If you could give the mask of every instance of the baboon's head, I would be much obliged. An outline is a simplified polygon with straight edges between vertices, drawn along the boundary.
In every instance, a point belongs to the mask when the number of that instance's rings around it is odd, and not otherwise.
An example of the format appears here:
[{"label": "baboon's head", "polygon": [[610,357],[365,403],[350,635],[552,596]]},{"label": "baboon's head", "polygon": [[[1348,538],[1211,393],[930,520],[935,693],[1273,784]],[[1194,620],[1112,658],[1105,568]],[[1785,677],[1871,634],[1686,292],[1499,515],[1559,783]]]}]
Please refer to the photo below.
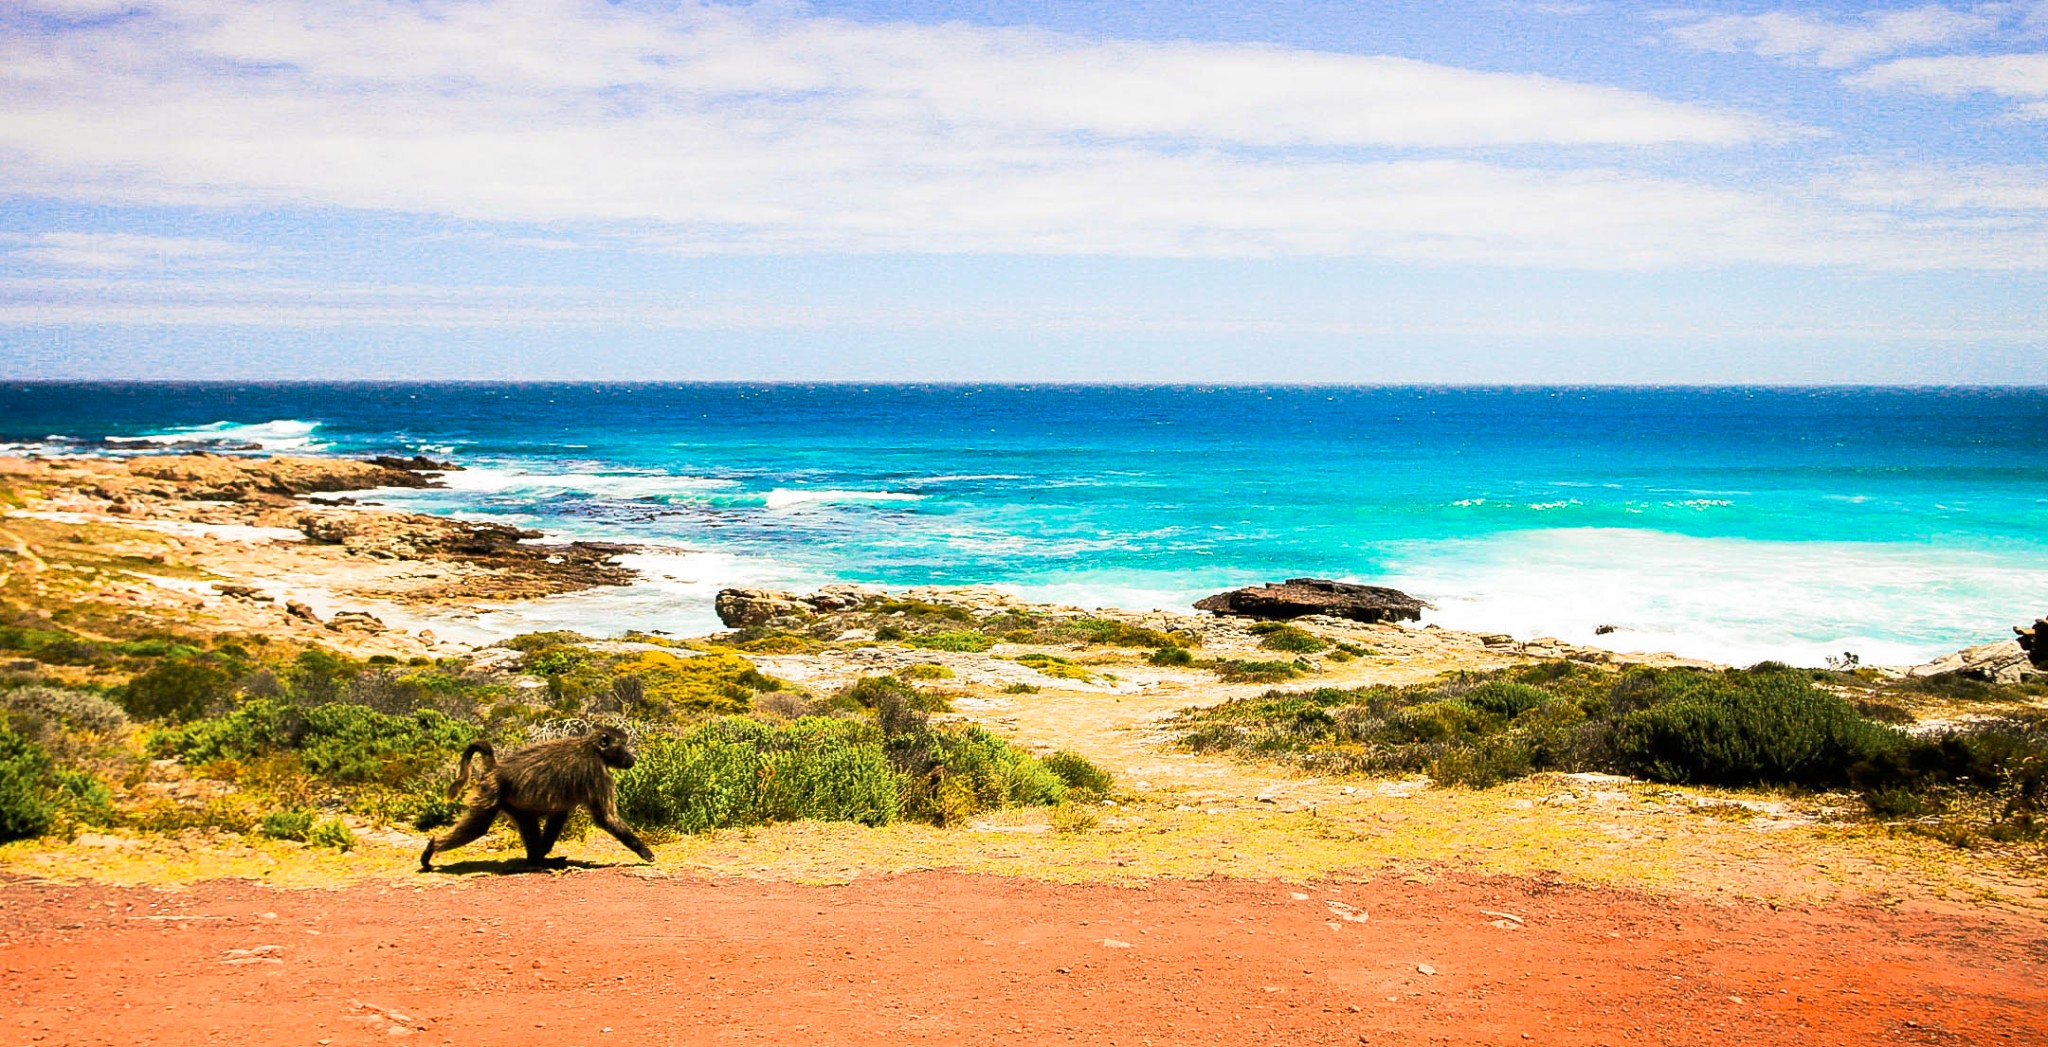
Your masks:
[{"label": "baboon's head", "polygon": [[619,769],[631,768],[635,762],[629,739],[623,731],[613,727],[602,726],[595,729],[588,737],[593,750],[606,764]]}]

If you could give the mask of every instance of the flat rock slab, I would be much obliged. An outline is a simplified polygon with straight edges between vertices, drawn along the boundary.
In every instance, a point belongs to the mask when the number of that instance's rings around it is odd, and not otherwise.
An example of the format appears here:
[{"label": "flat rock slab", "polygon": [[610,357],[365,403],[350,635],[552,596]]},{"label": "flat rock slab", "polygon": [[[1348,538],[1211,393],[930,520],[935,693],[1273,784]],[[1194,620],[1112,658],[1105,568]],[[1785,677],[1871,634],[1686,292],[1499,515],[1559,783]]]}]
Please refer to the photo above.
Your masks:
[{"label": "flat rock slab", "polygon": [[1270,620],[1287,620],[1316,614],[1368,623],[1393,622],[1418,619],[1426,603],[1399,590],[1322,579],[1298,578],[1279,583],[1239,589],[1203,598],[1195,603],[1197,609],[1223,614]]}]

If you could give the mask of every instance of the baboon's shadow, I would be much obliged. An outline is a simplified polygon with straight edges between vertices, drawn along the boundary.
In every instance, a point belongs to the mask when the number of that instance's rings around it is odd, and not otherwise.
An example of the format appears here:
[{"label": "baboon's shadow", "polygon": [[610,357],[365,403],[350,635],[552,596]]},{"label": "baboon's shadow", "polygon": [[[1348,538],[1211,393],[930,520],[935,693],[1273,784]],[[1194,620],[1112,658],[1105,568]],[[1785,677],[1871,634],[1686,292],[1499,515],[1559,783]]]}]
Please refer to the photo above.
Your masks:
[{"label": "baboon's shadow", "polygon": [[438,863],[426,874],[470,875],[487,873],[500,875],[542,874],[574,869],[584,870],[609,868],[618,863],[572,859],[551,860],[545,863],[534,863],[521,858],[487,860],[477,859]]}]

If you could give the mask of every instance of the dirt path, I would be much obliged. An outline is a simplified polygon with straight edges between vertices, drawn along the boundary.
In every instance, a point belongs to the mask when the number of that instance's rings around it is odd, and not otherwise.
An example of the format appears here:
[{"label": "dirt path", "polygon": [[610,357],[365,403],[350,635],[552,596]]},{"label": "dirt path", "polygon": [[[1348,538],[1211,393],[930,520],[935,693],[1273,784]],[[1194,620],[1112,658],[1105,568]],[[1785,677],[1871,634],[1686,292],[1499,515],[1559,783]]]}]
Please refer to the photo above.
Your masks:
[{"label": "dirt path", "polygon": [[0,1042],[53,1044],[370,1043],[411,1036],[433,1043],[653,1043],[1524,1044],[2048,1043],[2048,933],[2039,924],[1857,908],[1802,910],[1699,904],[1537,880],[1469,877],[1295,886],[1256,881],[1161,881],[1144,888],[1087,887],[936,872],[822,887],[751,880],[663,879],[607,869],[446,880],[446,886],[363,885],[340,890],[279,891],[224,881],[180,892],[10,882],[0,889]]}]

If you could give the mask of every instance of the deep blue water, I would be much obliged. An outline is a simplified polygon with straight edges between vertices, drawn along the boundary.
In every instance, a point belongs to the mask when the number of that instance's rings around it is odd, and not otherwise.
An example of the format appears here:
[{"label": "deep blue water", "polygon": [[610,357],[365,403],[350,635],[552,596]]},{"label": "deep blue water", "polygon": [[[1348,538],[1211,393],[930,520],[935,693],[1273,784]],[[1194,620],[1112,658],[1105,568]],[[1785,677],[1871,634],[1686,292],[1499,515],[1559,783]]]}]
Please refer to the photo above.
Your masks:
[{"label": "deep blue water", "polygon": [[710,628],[709,594],[726,582],[998,583],[1081,604],[1179,606],[1218,587],[1306,574],[1388,582],[1433,599],[1445,624],[1591,642],[1595,625],[1619,626],[1601,642],[1743,660],[1773,655],[1806,662],[1849,649],[1872,661],[1905,661],[1996,637],[2048,610],[2048,390],[877,386],[845,385],[8,385],[0,386],[0,443],[100,453],[256,443],[278,450],[451,455],[469,467],[446,492],[380,495],[390,505],[511,518],[552,531],[658,543],[642,587],[563,601],[558,613],[601,628]]}]

